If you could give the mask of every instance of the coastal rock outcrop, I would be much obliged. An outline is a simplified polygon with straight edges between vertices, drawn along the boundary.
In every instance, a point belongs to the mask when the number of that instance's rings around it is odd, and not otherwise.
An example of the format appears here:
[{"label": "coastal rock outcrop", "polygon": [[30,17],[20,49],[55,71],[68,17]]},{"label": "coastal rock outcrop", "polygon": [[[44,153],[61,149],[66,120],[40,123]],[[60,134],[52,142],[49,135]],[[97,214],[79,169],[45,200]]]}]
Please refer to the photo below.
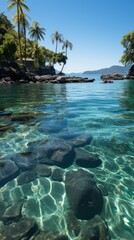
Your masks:
[{"label": "coastal rock outcrop", "polygon": [[128,73],[128,75],[126,77],[129,79],[134,79],[134,65],[132,65],[129,70]]},{"label": "coastal rock outcrop", "polygon": [[122,80],[127,78],[124,76],[124,75],[116,73],[111,74],[101,75],[101,79],[102,81],[111,80]]},{"label": "coastal rock outcrop", "polygon": [[38,75],[38,73],[33,73],[25,71],[15,64],[15,67],[14,65],[2,67],[0,67],[0,83],[8,84],[15,83],[21,83],[19,84],[26,83],[39,83],[41,82],[57,84],[58,83],[76,83],[83,82],[81,83],[89,82],[93,82],[96,80],[94,79],[95,78],[91,79],[85,77],[67,76],[62,75],[60,76],[55,74],[53,75],[54,72],[53,71],[51,75],[49,71],[40,71]]}]

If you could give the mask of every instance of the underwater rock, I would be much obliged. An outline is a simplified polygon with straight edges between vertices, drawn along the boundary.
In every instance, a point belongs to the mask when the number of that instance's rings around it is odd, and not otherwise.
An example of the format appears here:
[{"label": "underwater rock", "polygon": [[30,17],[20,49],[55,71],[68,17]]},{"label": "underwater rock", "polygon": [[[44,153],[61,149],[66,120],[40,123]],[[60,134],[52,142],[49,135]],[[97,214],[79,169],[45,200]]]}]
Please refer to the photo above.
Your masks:
[{"label": "underwater rock", "polygon": [[70,167],[69,166],[73,163],[75,156],[75,152],[73,148],[70,144],[66,142],[62,139],[51,139],[53,140],[39,141],[30,146],[28,150],[33,152],[37,153],[38,162],[40,163],[44,163],[50,165],[56,165],[62,168]]},{"label": "underwater rock", "polygon": [[36,171],[32,170],[28,170],[24,172],[23,172],[19,175],[17,179],[17,183],[20,185],[30,182],[36,179],[37,178],[37,174]]},{"label": "underwater rock", "polygon": [[51,179],[54,181],[62,182],[63,180],[63,175],[64,173],[62,169],[54,169],[52,175],[51,174]]},{"label": "underwater rock", "polygon": [[79,221],[74,215],[72,211],[68,211],[65,215],[66,222],[68,231],[70,236],[73,238],[73,237],[77,237],[79,235],[81,228],[80,222]]},{"label": "underwater rock", "polygon": [[21,213],[22,208],[24,201],[19,201],[21,202],[18,202],[15,204],[7,208],[2,217],[2,221],[3,219],[4,224],[9,224],[13,222],[14,221],[18,221],[21,217],[22,216]]},{"label": "underwater rock", "polygon": [[68,236],[64,235],[60,235],[56,233],[56,234],[50,232],[48,233],[44,232],[40,232],[37,236],[35,236],[34,240],[69,240]]},{"label": "underwater rock", "polygon": [[33,114],[27,113],[21,113],[17,115],[13,115],[10,117],[10,121],[17,121],[22,122],[26,122],[34,118],[35,116]]},{"label": "underwater rock", "polygon": [[12,180],[13,179],[18,175],[19,171],[19,169],[17,165],[13,161],[4,159],[0,159],[0,187],[7,183],[7,182]]},{"label": "underwater rock", "polygon": [[51,174],[51,168],[45,165],[41,164],[37,164],[33,169],[25,171],[26,172],[21,173],[18,177],[17,181],[19,185],[21,185],[32,181],[39,177],[43,176],[44,177],[49,177]]},{"label": "underwater rock", "polygon": [[25,170],[27,170],[36,164],[36,157],[37,157],[35,153],[29,152],[24,152],[22,153],[17,153],[10,156],[10,159],[16,163],[19,167],[20,169],[24,171]]},{"label": "underwater rock", "polygon": [[103,196],[108,196],[108,191],[106,187],[105,188],[104,183],[99,182],[98,184],[97,182],[97,186],[100,190]]},{"label": "underwater rock", "polygon": [[4,117],[7,116],[11,116],[12,114],[12,112],[10,111],[0,111],[0,116]]},{"label": "underwater rock", "polygon": [[84,224],[82,230],[80,238],[80,240],[91,240],[95,239],[98,240],[100,239],[105,240],[109,240],[111,239],[109,233],[109,231],[106,221],[102,220],[100,216],[96,215],[93,219],[89,220],[88,222]]},{"label": "underwater rock", "polygon": [[101,213],[103,206],[103,197],[101,192],[97,186],[89,172],[89,174],[85,171],[78,170],[76,171],[70,171],[66,173],[65,186],[66,192],[69,202],[70,206],[72,209],[75,215],[78,219],[90,219],[94,217],[97,214]]},{"label": "underwater rock", "polygon": [[2,233],[1,240],[18,240],[23,239],[27,240],[32,236],[33,236],[38,229],[38,227],[35,221],[32,219],[25,218],[18,222],[13,223],[7,226],[7,228],[5,225],[4,231]]},{"label": "underwater rock", "polygon": [[82,149],[77,149],[75,150],[76,154],[75,159],[76,164],[82,167],[93,168],[98,167],[101,163],[101,161],[97,154],[89,153],[86,151]]},{"label": "underwater rock", "polygon": [[47,166],[43,164],[38,164],[35,166],[35,170],[37,174],[37,177],[50,177],[52,172],[50,167]]},{"label": "underwater rock", "polygon": [[0,125],[0,132],[3,132],[4,133],[8,131],[15,131],[15,127],[11,125],[1,124]]},{"label": "underwater rock", "polygon": [[55,120],[50,119],[52,120],[47,120],[47,122],[44,118],[43,124],[41,121],[39,128],[38,126],[38,131],[42,133],[58,133],[60,132],[67,127],[67,121],[64,119],[55,119],[57,120],[53,119]]},{"label": "underwater rock", "polygon": [[67,141],[72,145],[70,146],[72,146],[76,148],[79,147],[83,147],[91,143],[92,139],[93,139],[92,135],[88,134],[82,134],[84,135],[79,135]]},{"label": "underwater rock", "polygon": [[5,200],[4,202],[1,198],[0,200],[0,221],[2,221],[2,217],[3,215],[6,210],[6,205]]}]

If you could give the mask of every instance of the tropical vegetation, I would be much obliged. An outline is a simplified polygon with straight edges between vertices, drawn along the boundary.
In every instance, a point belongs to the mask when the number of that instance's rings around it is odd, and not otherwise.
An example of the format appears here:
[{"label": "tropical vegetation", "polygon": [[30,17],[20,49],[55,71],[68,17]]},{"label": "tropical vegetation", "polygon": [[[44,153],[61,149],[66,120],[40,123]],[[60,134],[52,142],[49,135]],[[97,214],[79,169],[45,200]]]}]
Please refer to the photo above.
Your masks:
[{"label": "tropical vegetation", "polygon": [[131,32],[123,36],[121,43],[125,49],[120,61],[124,64],[130,64],[134,63],[134,31]]},{"label": "tropical vegetation", "polygon": [[63,35],[61,34],[57,31],[51,35],[51,40],[54,45],[54,42],[56,42],[55,54],[56,53],[57,53],[58,46],[58,42],[61,43],[63,42]]},{"label": "tropical vegetation", "polygon": [[[41,40],[45,40],[46,33],[46,29],[40,25],[37,21],[33,21],[31,27],[29,21],[30,17],[26,13],[31,11],[28,6],[25,4],[25,0],[7,0],[8,4],[8,10],[16,9],[13,15],[13,22],[10,21],[4,13],[0,12],[0,62],[5,61],[19,61],[25,65],[26,65],[26,59],[30,58],[34,60],[34,64],[35,68],[42,68],[48,65],[53,67],[57,63],[62,64],[61,71],[62,71],[68,59],[67,54],[67,49],[72,50],[72,43],[68,41],[69,40],[64,41],[63,35],[57,31],[51,35],[51,40],[54,45],[55,42],[55,52],[49,49],[44,46],[40,46],[39,43]],[[58,52],[58,44],[60,43],[62,44],[62,49],[66,51]],[[25,36],[29,36],[28,38]]]}]

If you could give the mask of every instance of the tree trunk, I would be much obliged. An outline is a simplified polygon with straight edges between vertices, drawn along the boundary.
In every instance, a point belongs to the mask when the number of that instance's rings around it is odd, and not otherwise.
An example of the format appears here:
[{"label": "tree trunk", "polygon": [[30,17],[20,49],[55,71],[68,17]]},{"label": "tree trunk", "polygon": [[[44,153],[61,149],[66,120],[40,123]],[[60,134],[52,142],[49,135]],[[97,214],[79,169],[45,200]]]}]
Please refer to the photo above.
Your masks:
[{"label": "tree trunk", "polygon": [[55,53],[57,54],[58,42],[56,39],[56,48]]},{"label": "tree trunk", "polygon": [[63,63],[62,67],[60,72],[62,73],[65,65],[65,63]]},{"label": "tree trunk", "polygon": [[21,42],[20,29],[20,18],[19,9],[17,6],[18,20],[18,37],[19,47],[20,57],[22,63],[22,53]]}]

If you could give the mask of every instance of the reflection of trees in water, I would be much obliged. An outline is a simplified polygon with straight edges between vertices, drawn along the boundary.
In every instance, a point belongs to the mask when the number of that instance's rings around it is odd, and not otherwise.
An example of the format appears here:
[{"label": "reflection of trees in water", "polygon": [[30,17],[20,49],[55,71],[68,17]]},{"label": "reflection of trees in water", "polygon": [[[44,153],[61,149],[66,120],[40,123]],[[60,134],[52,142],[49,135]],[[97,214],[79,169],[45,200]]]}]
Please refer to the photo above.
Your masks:
[{"label": "reflection of trees in water", "polygon": [[56,102],[58,98],[58,96],[60,100],[64,102],[66,101],[66,88],[65,84],[57,85],[52,84],[48,84],[42,83],[44,84],[38,83],[40,84],[33,84],[9,85],[1,85],[0,92],[0,111],[2,111],[6,108],[15,107],[19,107],[30,106],[35,107],[41,105],[48,104],[52,104]]},{"label": "reflection of trees in water", "polygon": [[129,111],[134,110],[134,80],[128,80],[124,88],[124,92],[120,100],[121,102],[121,106],[125,108]]}]

